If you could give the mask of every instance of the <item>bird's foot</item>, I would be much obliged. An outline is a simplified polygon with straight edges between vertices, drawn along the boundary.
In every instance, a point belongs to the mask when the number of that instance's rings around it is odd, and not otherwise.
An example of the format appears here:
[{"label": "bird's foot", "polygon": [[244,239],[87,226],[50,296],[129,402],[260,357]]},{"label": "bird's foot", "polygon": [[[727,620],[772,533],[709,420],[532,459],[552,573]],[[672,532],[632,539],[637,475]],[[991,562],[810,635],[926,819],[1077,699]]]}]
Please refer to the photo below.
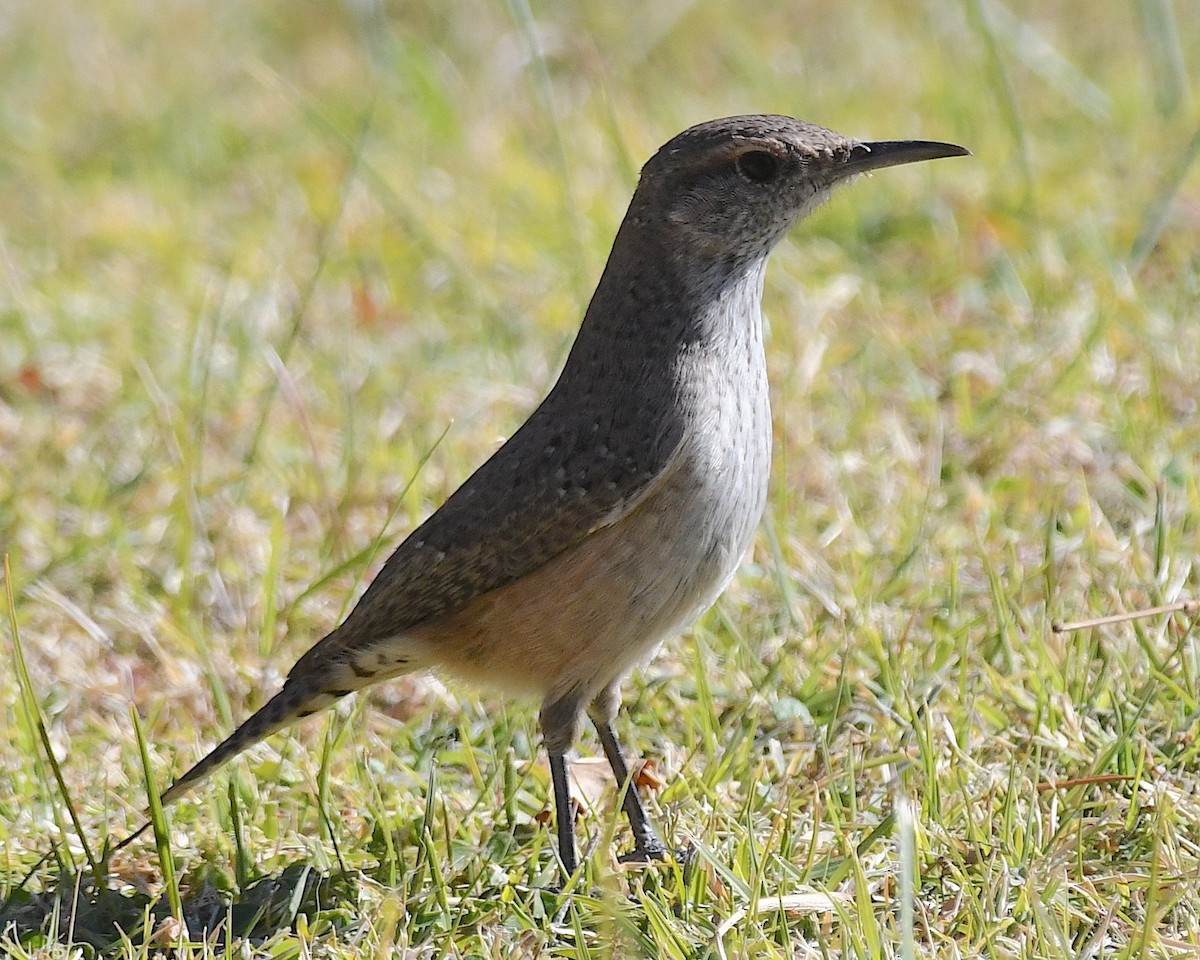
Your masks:
[{"label": "bird's foot", "polygon": [[669,852],[666,846],[655,837],[653,841],[637,844],[633,850],[619,856],[617,861],[623,864],[643,864],[665,860]]},{"label": "bird's foot", "polygon": [[618,857],[618,862],[625,864],[647,864],[653,862],[661,862],[669,858],[674,860],[678,865],[685,867],[690,864],[695,855],[694,848],[689,845],[672,850],[656,836],[651,836],[643,839],[635,845],[633,850]]}]

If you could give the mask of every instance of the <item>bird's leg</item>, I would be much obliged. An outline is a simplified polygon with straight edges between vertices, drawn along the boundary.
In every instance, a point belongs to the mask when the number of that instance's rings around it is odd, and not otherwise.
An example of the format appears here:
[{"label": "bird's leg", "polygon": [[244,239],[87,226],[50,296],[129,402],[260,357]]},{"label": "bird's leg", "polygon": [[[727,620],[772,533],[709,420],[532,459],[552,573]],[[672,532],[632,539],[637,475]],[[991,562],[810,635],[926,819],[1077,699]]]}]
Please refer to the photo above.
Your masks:
[{"label": "bird's leg", "polygon": [[563,754],[549,753],[549,759],[555,802],[555,810],[559,855],[567,877],[573,876],[578,867],[574,831],[574,809],[570,794],[566,762]]},{"label": "bird's leg", "polygon": [[580,706],[578,696],[568,695],[543,706],[539,718],[549,759],[555,803],[555,812],[559,855],[568,879],[576,873],[578,866],[574,826],[574,806],[571,798],[565,754],[577,737],[580,723]]},{"label": "bird's leg", "polygon": [[603,750],[622,794],[622,805],[630,824],[634,838],[634,851],[619,858],[623,862],[645,862],[664,859],[668,851],[646,815],[636,785],[631,779],[628,766],[612,726],[612,721],[619,703],[618,695],[614,689],[608,687],[593,701],[588,712],[597,730]]},{"label": "bird's leg", "polygon": [[632,782],[626,762],[610,722],[597,724],[597,729],[603,749],[618,784],[618,789],[623,790],[622,806],[629,820],[634,838],[634,851],[619,858],[624,862],[645,862],[664,859],[667,849],[646,816],[636,784]]}]

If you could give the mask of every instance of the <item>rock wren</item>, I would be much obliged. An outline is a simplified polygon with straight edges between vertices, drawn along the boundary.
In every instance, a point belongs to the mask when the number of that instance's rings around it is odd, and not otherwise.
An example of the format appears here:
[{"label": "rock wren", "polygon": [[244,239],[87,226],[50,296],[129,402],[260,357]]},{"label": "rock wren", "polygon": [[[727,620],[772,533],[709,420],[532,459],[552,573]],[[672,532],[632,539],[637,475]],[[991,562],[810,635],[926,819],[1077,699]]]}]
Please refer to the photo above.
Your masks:
[{"label": "rock wren", "polygon": [[685,630],[713,603],[736,571],[764,510],[771,452],[771,425],[760,306],[766,260],[775,244],[839,184],[857,174],[904,163],[969,154],[958,145],[921,141],[860,142],[788,117],[757,115],[719,119],[692,127],[669,141],[647,163],[558,382],[524,424],[438,510],[400,544],[344,622],[301,657],[278,693],[161,795],[167,804],[230,758],[281,728],[359,689],[414,671],[430,669],[540,699],[540,723],[551,768],[560,859],[569,876],[578,866],[565,755],[577,737],[586,710],[622,792],[638,861],[662,857],[667,850],[649,823],[612,727],[623,677],[663,641]]}]

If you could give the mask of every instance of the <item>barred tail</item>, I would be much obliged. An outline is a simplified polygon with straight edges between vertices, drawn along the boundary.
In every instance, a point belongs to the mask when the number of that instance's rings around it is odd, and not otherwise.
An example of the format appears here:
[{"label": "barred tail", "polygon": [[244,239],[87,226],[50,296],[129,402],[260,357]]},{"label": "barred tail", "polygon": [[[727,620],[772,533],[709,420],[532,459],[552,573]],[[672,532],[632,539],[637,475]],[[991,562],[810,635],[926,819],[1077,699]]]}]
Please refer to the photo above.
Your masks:
[{"label": "barred tail", "polygon": [[[179,778],[160,796],[160,803],[164,806],[172,802],[197,785],[223,764],[270,735],[299,720],[329,707],[353,689],[330,689],[329,678],[309,674],[290,678],[276,695],[244,722],[226,739],[211,751]],[[147,822],[114,847],[114,852],[124,848],[147,830],[151,823]]]},{"label": "barred tail", "polygon": [[[409,655],[395,651],[382,653],[370,647],[340,651],[330,642],[340,635],[335,631],[308,651],[294,666],[281,690],[221,743],[172,784],[160,797],[160,804],[167,805],[198,784],[224,763],[278,730],[328,707],[351,692],[416,669]],[[123,848],[145,832],[150,825],[148,821],[114,848],[114,852]]]},{"label": "barred tail", "polygon": [[268,702],[244,722],[228,737],[174,782],[159,798],[164,806],[172,802],[198,784],[226,762],[267,737],[301,719],[327,708],[348,691],[331,691],[313,688],[310,683],[285,683],[284,687]]}]

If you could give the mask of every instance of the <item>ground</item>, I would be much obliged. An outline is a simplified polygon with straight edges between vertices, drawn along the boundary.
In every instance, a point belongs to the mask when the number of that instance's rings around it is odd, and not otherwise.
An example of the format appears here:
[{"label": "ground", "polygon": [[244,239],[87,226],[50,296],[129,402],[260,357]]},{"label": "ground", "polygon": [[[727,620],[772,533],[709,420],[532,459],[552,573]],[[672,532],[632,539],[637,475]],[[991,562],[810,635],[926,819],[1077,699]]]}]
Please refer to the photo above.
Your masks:
[{"label": "ground", "polygon": [[[1200,634],[1188,610],[1056,633],[1053,624],[1197,598],[1200,527],[1200,256],[1199,11],[1194,0],[1038,4],[972,0],[636,5],[292,3],[97,3],[10,7],[0,27],[0,550],[7,558],[0,646],[12,668],[0,676],[0,935],[10,955],[346,957],[1178,957],[1200,952]],[[557,879],[534,707],[423,677],[383,688],[267,741],[170,810],[169,855],[148,838],[104,863],[102,850],[140,824],[149,787],[161,788],[277,688],[294,659],[339,620],[388,552],[517,426],[554,380],[645,157],[691,122],[738,112],[786,112],[863,138],[940,138],[969,146],[975,157],[883,172],[846,189],[776,251],[765,290],[777,453],[767,518],[736,583],[705,620],[627,682],[619,733],[651,766],[651,814],[694,861],[629,871],[615,861],[628,839],[586,737],[579,749],[586,869],[566,894],[549,889]]]}]

